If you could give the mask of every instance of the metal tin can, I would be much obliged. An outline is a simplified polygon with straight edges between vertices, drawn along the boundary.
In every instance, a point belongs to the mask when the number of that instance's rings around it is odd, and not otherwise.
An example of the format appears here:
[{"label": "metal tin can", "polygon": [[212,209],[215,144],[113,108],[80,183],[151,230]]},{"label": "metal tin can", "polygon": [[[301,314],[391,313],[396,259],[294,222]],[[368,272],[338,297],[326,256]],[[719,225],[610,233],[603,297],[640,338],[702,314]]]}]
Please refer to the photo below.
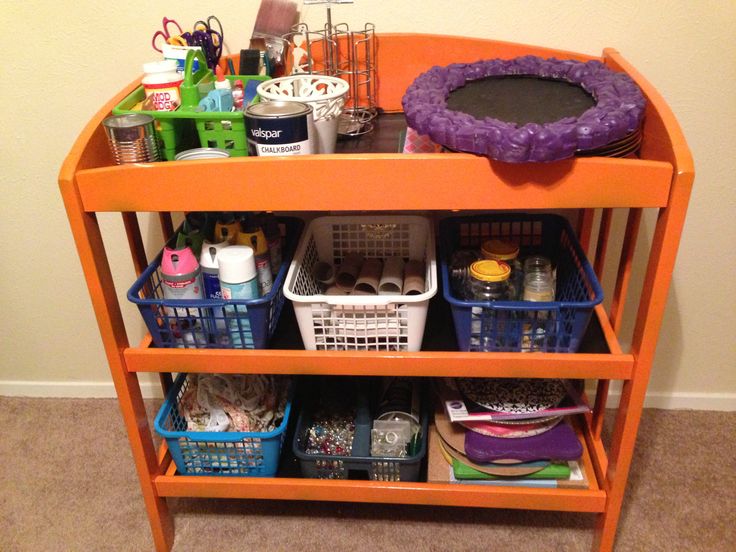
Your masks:
[{"label": "metal tin can", "polygon": [[230,153],[227,150],[218,148],[195,148],[180,152],[175,156],[175,160],[190,160],[212,158],[225,158],[230,157]]},{"label": "metal tin can", "polygon": [[248,154],[261,156],[304,155],[313,153],[312,138],[314,133],[312,107],[302,102],[269,101],[249,105],[245,111],[245,119],[247,131]]}]

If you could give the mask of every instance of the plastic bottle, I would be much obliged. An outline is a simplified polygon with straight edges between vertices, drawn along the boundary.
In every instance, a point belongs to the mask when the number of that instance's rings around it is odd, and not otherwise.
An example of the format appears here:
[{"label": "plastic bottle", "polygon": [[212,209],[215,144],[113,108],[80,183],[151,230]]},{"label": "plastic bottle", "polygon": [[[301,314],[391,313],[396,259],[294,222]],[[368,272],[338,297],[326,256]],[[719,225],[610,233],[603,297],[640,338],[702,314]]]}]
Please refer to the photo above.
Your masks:
[{"label": "plastic bottle", "polygon": [[520,249],[518,244],[510,240],[498,239],[492,239],[484,242],[481,247],[481,254],[484,259],[502,261],[508,264],[511,269],[511,274],[509,279],[510,295],[510,299],[515,300],[520,300],[523,293],[524,270],[521,262],[518,257]]},{"label": "plastic bottle", "polygon": [[[257,275],[254,252],[248,245],[224,247],[217,255],[218,269],[222,298],[226,300],[246,300],[259,298]],[[252,348],[254,345],[249,316],[245,305],[230,304],[224,307],[225,318],[231,345],[235,348]]]},{"label": "plastic bottle", "polygon": [[277,275],[283,261],[281,232],[280,232],[277,219],[273,213],[263,213],[261,216],[261,223],[266,239],[270,257],[271,270],[273,275]]},{"label": "plastic bottle", "polygon": [[270,256],[266,239],[264,232],[258,225],[256,218],[251,215],[246,215],[241,222],[241,228],[237,235],[236,244],[250,246],[254,251],[258,282],[258,287],[261,296],[267,295],[271,290],[273,283]]},{"label": "plastic bottle", "polygon": [[232,212],[223,212],[217,219],[214,231],[214,239],[216,242],[227,241],[231,245],[235,245],[239,228],[239,224]]},{"label": "plastic bottle", "polygon": [[236,110],[242,110],[244,102],[244,89],[243,80],[237,79],[233,85],[232,91],[233,103]]},{"label": "plastic bottle", "polygon": [[144,76],[142,82],[146,97],[144,104],[144,109],[155,111],[175,111],[181,104],[180,86],[183,80],[182,75],[177,72],[177,61],[169,59],[147,63],[143,65]]}]

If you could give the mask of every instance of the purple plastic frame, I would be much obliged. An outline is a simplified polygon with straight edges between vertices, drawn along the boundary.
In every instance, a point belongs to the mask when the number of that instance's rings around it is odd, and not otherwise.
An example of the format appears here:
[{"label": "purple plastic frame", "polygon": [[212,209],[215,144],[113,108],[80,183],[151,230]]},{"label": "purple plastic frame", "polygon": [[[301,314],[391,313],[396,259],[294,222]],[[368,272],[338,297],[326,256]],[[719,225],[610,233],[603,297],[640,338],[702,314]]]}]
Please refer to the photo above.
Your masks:
[{"label": "purple plastic frame", "polygon": [[[525,56],[507,60],[499,59],[483,60],[467,64],[453,64],[443,67],[435,66],[417,77],[401,99],[408,125],[419,133],[427,135],[435,142],[450,149],[484,155],[490,158],[511,163],[554,161],[574,156],[575,152],[594,149],[621,139],[639,128],[644,115],[646,101],[640,89],[627,74],[613,71],[597,60],[582,62],[573,60],[547,59],[534,56]],[[506,76],[510,75],[535,76],[577,84],[593,96],[596,104],[578,117],[568,117],[546,124],[528,123],[522,126],[489,117],[479,119],[465,113],[448,109],[447,100],[451,91],[464,86],[466,82],[493,76]]]}]

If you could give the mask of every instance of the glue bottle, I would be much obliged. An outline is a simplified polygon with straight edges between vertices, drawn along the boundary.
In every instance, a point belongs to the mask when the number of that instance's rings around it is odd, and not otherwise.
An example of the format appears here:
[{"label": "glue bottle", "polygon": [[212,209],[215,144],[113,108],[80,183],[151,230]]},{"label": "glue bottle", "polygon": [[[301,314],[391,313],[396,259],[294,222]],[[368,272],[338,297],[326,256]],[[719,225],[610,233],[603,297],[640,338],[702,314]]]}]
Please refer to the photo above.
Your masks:
[{"label": "glue bottle", "polygon": [[264,232],[258,225],[255,217],[251,215],[246,215],[241,222],[241,228],[238,234],[236,242],[239,245],[246,245],[251,247],[254,251],[260,295],[265,296],[270,292],[273,284],[270,255],[266,238]]},{"label": "glue bottle", "polygon": [[155,111],[175,111],[181,104],[180,86],[183,81],[182,75],[177,72],[177,62],[171,59],[147,63],[143,65],[144,76],[142,82],[145,93],[144,109]]}]

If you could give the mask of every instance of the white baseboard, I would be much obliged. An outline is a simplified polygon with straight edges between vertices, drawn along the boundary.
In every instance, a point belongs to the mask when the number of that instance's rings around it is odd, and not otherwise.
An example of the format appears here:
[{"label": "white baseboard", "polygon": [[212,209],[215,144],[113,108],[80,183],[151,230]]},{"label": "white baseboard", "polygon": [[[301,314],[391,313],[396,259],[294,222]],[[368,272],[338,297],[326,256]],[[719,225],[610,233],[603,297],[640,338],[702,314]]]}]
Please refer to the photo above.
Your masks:
[{"label": "white baseboard", "polygon": [[[651,391],[645,396],[644,408],[652,408],[674,410],[696,410],[719,411],[736,411],[736,393],[675,392],[661,392]],[[612,389],[609,393],[607,407],[614,408],[618,406],[622,391]],[[592,405],[595,395],[595,389],[588,389],[587,393]]]},{"label": "white baseboard", "polygon": [[[85,381],[75,382],[53,381],[7,381],[0,380],[0,396],[32,397],[41,398],[115,398],[116,394],[113,382],[93,382]],[[160,385],[155,382],[144,382],[140,383],[142,396],[147,399],[163,397]]]},{"label": "white baseboard", "polygon": [[[73,382],[51,381],[0,381],[0,396],[11,396],[49,398],[116,398],[113,382]],[[669,392],[660,392],[652,391],[647,394],[644,407],[676,410],[693,410],[736,411],[736,393]],[[148,382],[142,381],[141,386],[143,397],[147,399],[163,397],[160,386],[157,382]],[[617,389],[612,389],[609,394],[608,406],[614,407],[618,405],[621,392]],[[592,402],[595,394],[595,389],[587,391]]]}]

